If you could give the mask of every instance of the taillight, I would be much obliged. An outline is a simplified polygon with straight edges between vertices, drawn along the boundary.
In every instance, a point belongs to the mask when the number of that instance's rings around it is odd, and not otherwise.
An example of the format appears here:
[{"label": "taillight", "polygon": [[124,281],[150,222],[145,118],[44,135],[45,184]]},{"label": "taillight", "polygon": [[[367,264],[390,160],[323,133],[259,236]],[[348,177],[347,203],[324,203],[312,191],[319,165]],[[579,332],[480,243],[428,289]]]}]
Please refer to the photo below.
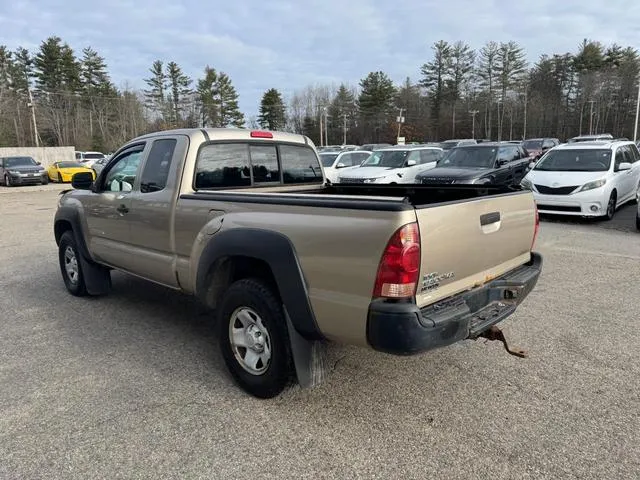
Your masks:
[{"label": "taillight", "polygon": [[372,297],[401,298],[411,297],[415,295],[419,275],[421,258],[419,229],[418,224],[414,222],[403,226],[395,232],[389,241],[383,253],[378,269]]},{"label": "taillight", "polygon": [[538,234],[539,230],[539,215],[537,205],[535,205],[535,223],[534,234],[531,246],[531,250],[533,250]]}]

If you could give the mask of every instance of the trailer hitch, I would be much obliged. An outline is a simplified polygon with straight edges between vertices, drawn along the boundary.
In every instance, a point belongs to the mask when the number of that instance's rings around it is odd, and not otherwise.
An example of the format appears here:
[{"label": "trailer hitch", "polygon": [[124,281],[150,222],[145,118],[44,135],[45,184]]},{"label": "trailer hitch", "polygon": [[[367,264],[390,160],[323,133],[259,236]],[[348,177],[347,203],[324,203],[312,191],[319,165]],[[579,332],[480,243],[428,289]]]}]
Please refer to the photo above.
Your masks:
[{"label": "trailer hitch", "polygon": [[481,337],[486,339],[486,341],[501,341],[506,351],[510,354],[516,356],[520,358],[526,358],[528,355],[526,351],[522,349],[514,347],[510,347],[506,339],[502,330],[495,325],[493,325],[488,329],[479,334],[477,338]]}]

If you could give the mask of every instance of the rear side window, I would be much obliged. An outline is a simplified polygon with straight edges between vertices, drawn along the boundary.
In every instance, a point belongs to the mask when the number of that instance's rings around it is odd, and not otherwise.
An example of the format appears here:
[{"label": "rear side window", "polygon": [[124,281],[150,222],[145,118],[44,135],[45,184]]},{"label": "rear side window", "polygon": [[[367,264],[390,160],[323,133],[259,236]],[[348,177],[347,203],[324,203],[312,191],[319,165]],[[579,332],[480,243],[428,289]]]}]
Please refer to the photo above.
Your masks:
[{"label": "rear side window", "polygon": [[439,150],[429,149],[420,151],[421,164],[436,162],[442,157],[442,152]]},{"label": "rear side window", "polygon": [[232,187],[251,186],[251,180],[248,144],[241,143],[227,144],[217,143],[203,146],[199,152],[196,164],[195,185],[195,189],[205,189],[227,187]]},{"label": "rear side window", "polygon": [[160,191],[165,189],[173,156],[177,142],[175,139],[161,139],[154,141],[145,163],[141,178],[140,189],[141,193],[147,193]]},{"label": "rear side window", "polygon": [[635,161],[640,161],[640,153],[636,145],[629,145],[628,148],[629,148],[634,159],[633,163],[637,162]]},{"label": "rear side window", "polygon": [[312,149],[308,147],[285,145],[280,145],[280,159],[281,161],[283,184],[310,183],[317,183],[323,180],[321,167],[319,161]]}]

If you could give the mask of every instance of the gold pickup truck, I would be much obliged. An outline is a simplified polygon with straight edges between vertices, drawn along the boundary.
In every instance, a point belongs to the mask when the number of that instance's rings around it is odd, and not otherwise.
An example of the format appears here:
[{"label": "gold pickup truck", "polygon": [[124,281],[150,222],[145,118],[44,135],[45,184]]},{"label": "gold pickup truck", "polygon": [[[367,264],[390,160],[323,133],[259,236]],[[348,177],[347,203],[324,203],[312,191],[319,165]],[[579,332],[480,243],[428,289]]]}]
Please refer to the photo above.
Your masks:
[{"label": "gold pickup truck", "polygon": [[111,285],[110,270],[116,269],[198,297],[215,312],[221,353],[234,380],[247,392],[262,399],[276,396],[295,378],[304,388],[319,383],[325,375],[327,342],[354,344],[397,355],[415,354],[467,339],[500,337],[496,324],[511,314],[537,283],[543,259],[532,251],[538,228],[537,212],[531,192],[516,188],[480,186],[327,184],[313,143],[304,135],[239,129],[185,129],[148,134],[130,141],[113,155],[94,182],[90,174],[75,174],[70,191],[62,192],[53,225],[63,280],[71,295],[106,295]]}]

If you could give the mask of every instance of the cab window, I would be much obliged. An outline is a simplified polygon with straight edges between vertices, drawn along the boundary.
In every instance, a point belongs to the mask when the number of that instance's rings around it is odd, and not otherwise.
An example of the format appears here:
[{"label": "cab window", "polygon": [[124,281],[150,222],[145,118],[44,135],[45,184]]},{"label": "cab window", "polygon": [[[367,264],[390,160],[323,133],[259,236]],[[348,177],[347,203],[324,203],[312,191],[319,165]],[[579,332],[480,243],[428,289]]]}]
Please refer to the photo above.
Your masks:
[{"label": "cab window", "polygon": [[142,156],[144,145],[140,145],[124,152],[120,155],[109,169],[103,181],[101,191],[116,191],[127,192],[132,190],[134,186]]}]

